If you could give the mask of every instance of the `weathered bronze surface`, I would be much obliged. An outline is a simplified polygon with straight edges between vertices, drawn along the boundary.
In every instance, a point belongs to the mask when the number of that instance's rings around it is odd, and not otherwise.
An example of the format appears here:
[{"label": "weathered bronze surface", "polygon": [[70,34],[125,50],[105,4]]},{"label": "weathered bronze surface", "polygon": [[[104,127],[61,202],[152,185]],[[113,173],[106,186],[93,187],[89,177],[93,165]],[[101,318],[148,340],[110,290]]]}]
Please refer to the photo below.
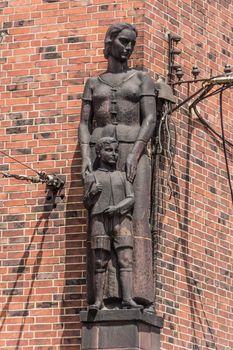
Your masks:
[{"label": "weathered bronze surface", "polygon": [[163,319],[152,313],[145,312],[135,309],[131,309],[129,310],[101,310],[96,313],[85,311],[80,311],[80,318],[83,325],[82,328],[82,350],[112,350],[120,349],[135,350],[160,350],[160,331],[163,326]]},{"label": "weathered bronze surface", "polygon": [[95,147],[98,161],[97,169],[90,174],[87,174],[84,179],[86,188],[84,202],[87,208],[90,212],[90,222],[91,248],[94,254],[94,279],[95,301],[89,308],[97,310],[103,308],[103,298],[107,267],[111,257],[111,251],[115,252],[117,265],[119,269],[120,287],[122,294],[122,306],[132,308],[141,308],[137,305],[132,298],[132,272],[133,243],[132,220],[132,210],[134,203],[134,199],[133,186],[127,179],[124,172],[116,170],[116,164],[118,157],[118,143],[114,138],[108,137],[104,137],[98,140]]},{"label": "weathered bronze surface", "polygon": [[[141,304],[146,308],[151,306],[154,298],[152,264],[152,256],[151,235],[149,225],[151,175],[151,168],[146,148],[147,144],[154,132],[156,121],[156,110],[155,87],[154,82],[146,72],[128,68],[128,60],[133,51],[136,42],[137,32],[134,26],[123,23],[110,26],[106,34],[104,54],[108,62],[108,68],[104,73],[96,77],[89,78],[86,83],[83,98],[79,136],[82,154],[82,172],[86,185],[86,191],[85,202],[89,208],[89,218],[87,248],[87,278],[88,302],[95,308],[102,307],[102,297],[108,307],[119,305],[121,300],[130,300],[128,307],[137,307],[136,303]],[[133,206],[132,215],[132,223],[125,213],[118,215],[124,224],[120,224],[120,230],[127,230],[128,241],[121,247],[122,257],[118,251],[117,246],[111,249],[113,243],[101,238],[93,240],[94,236],[102,235],[106,236],[110,233],[106,226],[113,228],[116,215],[110,208],[128,200],[128,211]],[[119,142],[116,164],[116,170],[106,172],[101,169],[103,165],[103,159],[99,162],[101,152],[97,155],[95,150],[99,140],[105,136],[114,138]],[[101,206],[105,207],[104,200],[108,200],[109,191],[112,191],[112,196],[115,200],[106,211],[98,211]],[[92,191],[88,192],[88,183],[94,183],[95,177],[101,185],[93,185],[97,194],[92,195]],[[132,279],[132,291],[125,298],[124,279],[128,281],[128,291]],[[103,283],[97,272],[102,269],[107,272]],[[128,188],[125,199],[123,198],[121,184]],[[92,201],[96,196],[100,196],[94,205]],[[110,186],[109,173],[114,180]],[[129,192],[130,182],[132,184],[133,192]],[[100,259],[98,253],[104,250],[103,254]],[[134,206],[131,202],[134,196]],[[132,224],[132,230],[128,227]],[[104,288],[103,297],[101,294]]]}]

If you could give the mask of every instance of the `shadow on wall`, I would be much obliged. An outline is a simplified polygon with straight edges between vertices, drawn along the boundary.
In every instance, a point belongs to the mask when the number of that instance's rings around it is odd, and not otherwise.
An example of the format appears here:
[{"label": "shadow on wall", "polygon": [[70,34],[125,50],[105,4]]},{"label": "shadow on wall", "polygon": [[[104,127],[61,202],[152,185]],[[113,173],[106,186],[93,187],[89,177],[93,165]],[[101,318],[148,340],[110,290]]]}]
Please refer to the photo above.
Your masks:
[{"label": "shadow on wall", "polygon": [[[2,332],[4,326],[7,320],[8,314],[10,312],[12,316],[22,316],[22,322],[20,328],[18,338],[15,346],[15,350],[21,348],[20,342],[24,331],[25,323],[26,319],[29,314],[30,303],[34,285],[34,283],[37,278],[40,267],[43,254],[43,246],[45,238],[49,225],[50,216],[53,209],[53,205],[45,203],[43,208],[43,212],[38,221],[33,232],[31,239],[16,269],[16,278],[11,289],[7,300],[0,314],[0,332]],[[23,310],[19,310],[11,312],[9,311],[11,303],[13,300],[14,295],[17,295],[18,282],[22,276],[26,273],[27,264],[30,257],[30,253],[33,249],[33,245],[36,241],[37,245],[38,243],[36,240],[37,235],[40,234],[41,238],[36,256],[35,257],[35,262],[33,266],[31,274],[32,278],[29,282],[29,289],[25,304]],[[43,233],[38,233],[39,227],[43,227],[42,232]]]},{"label": "shadow on wall", "polygon": [[[83,199],[83,186],[80,171],[81,158],[78,145],[73,156],[71,167],[71,176],[69,189],[66,198],[65,227],[65,271],[63,292],[60,318],[63,329],[60,344],[60,349],[65,350],[78,349],[81,345],[81,327],[79,315],[80,311],[86,307],[86,263],[85,261],[86,249],[85,243],[86,239],[86,219],[85,212],[82,201]],[[185,277],[188,290],[188,300],[191,318],[192,335],[191,336],[192,350],[201,350],[200,344],[201,340],[199,336],[200,332],[197,326],[201,327],[201,331],[207,348],[217,349],[214,338],[214,332],[204,310],[201,291],[198,287],[198,283],[193,274],[190,262],[190,255],[188,242],[189,236],[190,185],[188,180],[190,173],[190,169],[191,147],[193,127],[191,116],[188,116],[187,133],[191,137],[187,137],[187,149],[185,169],[185,173],[187,178],[185,191],[181,199],[181,194],[179,184],[173,182],[173,196],[175,204],[175,210],[180,231],[181,231],[181,236],[176,244],[173,254],[173,265],[172,270],[175,271],[179,252],[180,253],[185,271]],[[163,192],[162,197],[158,199],[164,203],[160,207],[159,220],[157,230],[154,235],[154,251],[158,251],[153,262],[156,268],[159,258],[160,237],[163,233],[163,219],[165,212],[160,210],[165,204],[165,197]],[[160,160],[159,166],[161,171],[164,171],[164,161]],[[180,202],[184,197],[185,206],[183,210]],[[161,185],[165,190],[165,180],[161,179]],[[172,317],[168,316],[168,321],[172,324]]]},{"label": "shadow on wall", "polygon": [[60,318],[63,328],[63,332],[60,343],[60,349],[65,350],[78,349],[81,343],[81,327],[79,315],[80,311],[85,307],[86,293],[86,259],[85,261],[86,251],[85,245],[86,237],[86,220],[85,211],[83,205],[83,191],[82,180],[80,172],[80,158],[79,147],[77,145],[71,165],[71,175],[70,186],[66,198],[65,227],[65,267],[64,284]]},{"label": "shadow on wall", "polygon": [[[191,344],[193,350],[199,350],[203,349],[203,339],[205,344],[205,348],[218,349],[214,337],[214,331],[210,321],[208,319],[205,310],[201,294],[202,292],[198,286],[198,281],[196,280],[192,271],[193,269],[190,262],[189,239],[189,229],[190,193],[190,169],[192,133],[194,129],[193,123],[191,119],[191,115],[188,116],[186,156],[185,173],[186,180],[185,183],[185,190],[183,196],[181,193],[177,178],[174,171],[172,178],[176,179],[172,183],[173,197],[175,205],[174,207],[181,235],[176,244],[173,252],[171,270],[175,271],[178,264],[178,259],[182,259],[185,272],[185,278],[188,291],[188,301],[191,318],[191,329],[192,327]],[[163,222],[164,212],[163,214],[160,218],[158,223],[159,229],[157,241],[158,241],[158,249],[162,248],[159,241],[163,231]],[[166,314],[167,320],[171,330],[175,330],[173,316]],[[177,341],[179,338],[178,334],[179,330],[177,329],[176,337]],[[181,204],[181,200],[185,201],[184,202],[183,210]],[[180,258],[177,257],[180,252]],[[175,287],[176,281],[173,281]],[[199,337],[201,333],[203,337]]]}]

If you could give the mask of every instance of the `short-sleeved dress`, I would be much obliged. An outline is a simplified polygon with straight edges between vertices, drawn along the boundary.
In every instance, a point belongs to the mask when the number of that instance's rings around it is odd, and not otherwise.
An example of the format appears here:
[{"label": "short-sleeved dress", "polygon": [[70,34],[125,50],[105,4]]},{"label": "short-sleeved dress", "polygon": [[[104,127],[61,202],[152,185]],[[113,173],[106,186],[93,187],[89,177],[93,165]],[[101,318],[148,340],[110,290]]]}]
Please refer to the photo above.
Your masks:
[{"label": "short-sleeved dress", "polygon": [[[138,137],[142,121],[142,117],[140,111],[140,99],[144,96],[155,96],[154,83],[147,73],[140,71],[132,70],[127,77],[120,85],[112,85],[101,76],[89,78],[86,83],[83,95],[83,100],[89,101],[92,105],[94,113],[92,118],[89,122],[89,126],[90,136],[79,134],[80,142],[90,143],[93,165],[95,161],[95,154],[94,147],[96,142],[99,138],[107,136],[114,137],[119,141],[119,154],[117,166],[117,170],[121,171],[125,171],[125,166],[128,155],[132,149],[135,141],[139,140]],[[133,214],[134,258],[133,271],[133,296],[136,301],[147,305],[151,304],[154,298],[152,260],[152,248],[151,235],[149,223],[151,188],[151,165],[145,149],[138,163],[136,176],[134,180],[133,187],[135,198]],[[106,292],[106,298],[119,297],[119,288],[116,273],[114,274],[114,266],[111,266],[108,281],[109,288]],[[146,135],[142,135],[141,141],[148,142],[147,134],[151,134],[150,125]],[[88,272],[88,285],[91,285],[92,281],[90,274],[91,267],[89,265]],[[88,290],[89,294],[88,296],[89,302],[93,302],[94,298],[89,287]],[[87,264],[91,264],[90,260]]]}]

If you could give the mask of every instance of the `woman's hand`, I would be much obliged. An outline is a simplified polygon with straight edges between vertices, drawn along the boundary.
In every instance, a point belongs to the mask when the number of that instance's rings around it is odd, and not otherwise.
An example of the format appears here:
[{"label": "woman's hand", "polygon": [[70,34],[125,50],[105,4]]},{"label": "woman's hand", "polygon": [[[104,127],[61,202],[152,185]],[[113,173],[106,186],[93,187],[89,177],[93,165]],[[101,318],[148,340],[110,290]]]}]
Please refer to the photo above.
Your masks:
[{"label": "woman's hand", "polygon": [[84,159],[83,157],[82,168],[82,176],[84,179],[87,173],[91,173],[92,171],[92,164],[90,158],[86,157]]},{"label": "woman's hand", "polygon": [[126,175],[129,182],[133,183],[134,179],[136,175],[137,170],[137,166],[138,162],[137,158],[134,153],[129,153],[129,154],[126,161]]}]

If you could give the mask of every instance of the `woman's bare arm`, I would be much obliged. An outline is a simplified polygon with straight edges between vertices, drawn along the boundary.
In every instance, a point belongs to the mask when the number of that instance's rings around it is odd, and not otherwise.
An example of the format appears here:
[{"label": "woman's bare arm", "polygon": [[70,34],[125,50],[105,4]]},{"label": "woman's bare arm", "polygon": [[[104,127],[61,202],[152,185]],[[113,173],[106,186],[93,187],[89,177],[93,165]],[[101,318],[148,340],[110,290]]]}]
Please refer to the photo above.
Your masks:
[{"label": "woman's bare arm", "polygon": [[[143,152],[146,145],[150,139],[154,132],[155,127],[156,123],[156,102],[154,94],[154,83],[152,79],[147,76],[144,82],[145,86],[144,87],[145,95],[142,96],[140,102],[140,111],[142,122],[139,133],[135,142],[132,150],[128,156],[126,164],[126,171],[128,180],[132,183],[136,174],[137,166],[139,160]],[[145,93],[148,92],[148,95]]]}]

